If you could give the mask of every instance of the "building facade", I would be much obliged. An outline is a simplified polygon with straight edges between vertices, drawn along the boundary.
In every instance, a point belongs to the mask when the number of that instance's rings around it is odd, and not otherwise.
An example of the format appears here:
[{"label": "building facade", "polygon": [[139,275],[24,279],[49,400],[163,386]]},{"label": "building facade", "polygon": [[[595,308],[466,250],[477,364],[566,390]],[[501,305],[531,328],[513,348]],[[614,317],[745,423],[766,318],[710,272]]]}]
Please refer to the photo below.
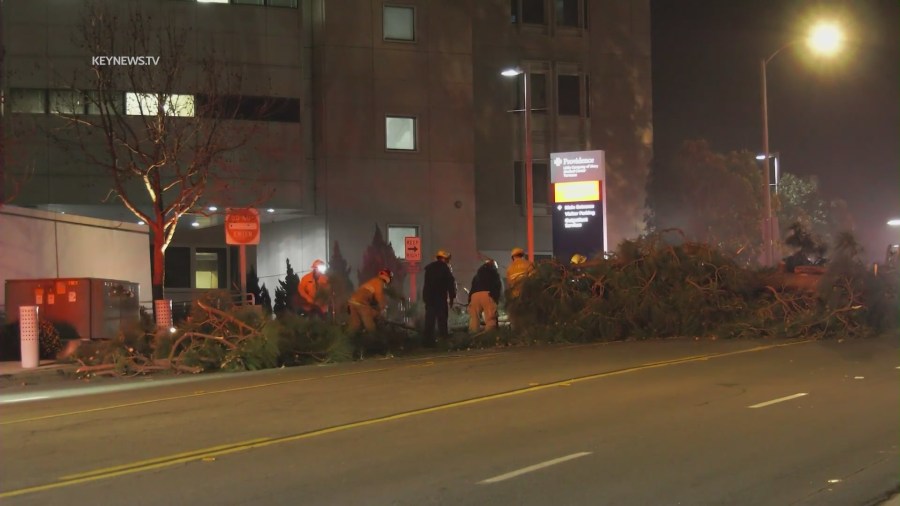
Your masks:
[{"label": "building facade", "polygon": [[[264,98],[278,104],[280,116],[236,119],[254,127],[252,140],[228,157],[244,171],[233,185],[254,189],[227,203],[208,189],[198,203],[205,212],[185,217],[167,253],[169,293],[236,284],[235,255],[225,245],[220,211],[209,211],[210,206],[255,205],[262,215],[261,241],[251,254],[261,280],[270,288],[284,275],[286,258],[301,275],[316,258],[328,259],[336,242],[355,273],[377,226],[402,258],[404,235],[421,236],[425,262],[438,248],[451,250],[457,280],[465,287],[483,257],[507,262],[510,247],[525,246],[522,77],[506,78],[499,73],[510,66],[528,70],[531,85],[536,254],[551,256],[549,152],[605,149],[610,247],[643,230],[644,190],[652,148],[649,0],[233,0],[229,3],[182,0],[128,0],[114,3],[120,9],[136,6],[190,27],[189,50],[212,46],[221,63],[240,72],[240,96]],[[129,219],[123,205],[108,198],[110,188],[103,171],[61,144],[54,112],[62,93],[73,89],[71,76],[89,75],[94,54],[73,48],[70,40],[84,23],[84,3],[58,0],[7,0],[2,2],[3,80],[4,170],[9,181],[30,173],[14,201],[18,205],[118,219]],[[198,100],[203,92],[186,84],[177,93]],[[160,90],[121,90],[133,94]]]}]

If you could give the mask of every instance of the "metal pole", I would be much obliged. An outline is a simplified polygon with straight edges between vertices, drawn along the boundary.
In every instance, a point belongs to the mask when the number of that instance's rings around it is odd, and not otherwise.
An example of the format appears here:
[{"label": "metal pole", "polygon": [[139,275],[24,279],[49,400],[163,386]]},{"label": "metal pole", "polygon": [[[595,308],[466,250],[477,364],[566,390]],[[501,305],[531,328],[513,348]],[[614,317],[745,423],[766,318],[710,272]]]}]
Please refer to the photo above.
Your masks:
[{"label": "metal pole", "polygon": [[[242,306],[247,304],[247,276],[246,253],[246,245],[242,244],[239,247],[239,271],[241,292],[240,297],[241,302],[240,303]],[[292,296],[288,293],[288,297]]]},{"label": "metal pole", "polygon": [[766,60],[762,59],[760,63],[761,73],[762,101],[763,145],[763,150],[765,173],[765,182],[764,186],[765,194],[765,216],[763,226],[763,238],[764,264],[771,267],[774,263],[774,245],[772,225],[772,213],[770,189],[770,164],[767,103]]},{"label": "metal pole", "polygon": [[529,92],[529,86],[530,74],[528,70],[524,70],[524,95],[525,109],[524,113],[525,117],[525,181],[527,244],[528,260],[534,263],[534,219],[533,184],[531,124],[531,98]]}]

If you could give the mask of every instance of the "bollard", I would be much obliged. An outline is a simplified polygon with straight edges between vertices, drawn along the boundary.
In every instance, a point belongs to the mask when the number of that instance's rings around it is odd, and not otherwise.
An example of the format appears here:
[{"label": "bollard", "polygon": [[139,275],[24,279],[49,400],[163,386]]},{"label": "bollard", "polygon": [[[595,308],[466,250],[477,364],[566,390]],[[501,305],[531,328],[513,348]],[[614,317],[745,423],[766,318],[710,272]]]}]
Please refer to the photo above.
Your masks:
[{"label": "bollard", "polygon": [[167,299],[154,300],[154,306],[156,318],[156,322],[157,330],[165,330],[167,331],[172,328],[173,324],[172,309],[172,301]]},{"label": "bollard", "polygon": [[21,365],[23,369],[37,368],[39,365],[39,339],[38,306],[20,306],[19,310],[20,314],[20,337]]}]

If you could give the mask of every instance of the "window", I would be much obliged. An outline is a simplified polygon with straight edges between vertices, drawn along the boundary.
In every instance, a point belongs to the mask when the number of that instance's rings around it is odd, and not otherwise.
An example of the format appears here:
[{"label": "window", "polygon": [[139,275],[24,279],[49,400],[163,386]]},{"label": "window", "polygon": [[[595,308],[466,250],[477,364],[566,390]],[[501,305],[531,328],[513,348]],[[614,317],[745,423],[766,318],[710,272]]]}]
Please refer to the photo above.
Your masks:
[{"label": "window", "polygon": [[68,90],[51,90],[49,96],[49,110],[51,114],[83,114],[85,110],[84,98],[80,92]]},{"label": "window", "polygon": [[197,94],[194,101],[195,107],[194,115],[213,118],[276,122],[300,122],[300,99],[292,98],[227,95],[213,96]]},{"label": "window", "polygon": [[[541,73],[529,73],[529,90],[532,112],[546,112],[547,105],[546,80],[546,75]],[[523,88],[524,84],[524,72],[517,80],[517,90],[516,109],[521,111],[525,109]]]},{"label": "window", "polygon": [[[538,205],[549,205],[550,182],[548,166],[546,162],[536,162],[532,161],[533,204]],[[525,191],[524,162],[520,161],[515,161],[514,167],[515,203],[518,205],[525,205]]]},{"label": "window", "polygon": [[227,288],[227,279],[226,250],[221,248],[197,248],[195,252],[195,288],[202,289],[222,289]]},{"label": "window", "polygon": [[545,24],[545,0],[521,0],[522,12],[522,22],[529,24]]},{"label": "window", "polygon": [[46,94],[45,90],[39,89],[10,89],[10,111],[13,113],[35,113],[42,114],[46,112]]},{"label": "window", "polygon": [[232,0],[232,3],[237,4],[256,5],[261,6],[265,5],[265,0]]},{"label": "window", "polygon": [[178,116],[185,117],[194,116],[194,95],[161,95],[150,93],[134,93],[130,92],[125,94],[125,110],[127,115],[155,116],[158,112],[160,98],[162,97],[163,101],[163,111],[166,116]]},{"label": "window", "polygon": [[297,0],[268,0],[267,5],[275,7],[284,7],[297,8]]},{"label": "window", "polygon": [[415,9],[411,7],[385,5],[383,9],[383,34],[384,40],[397,41],[415,41]]},{"label": "window", "polygon": [[554,0],[555,2],[556,24],[560,26],[575,27],[580,27],[579,12],[579,6],[580,0]]},{"label": "window", "polygon": [[557,110],[559,115],[581,115],[581,100],[580,77],[576,75],[559,75],[557,78],[557,89],[558,99]]},{"label": "window", "polygon": [[405,259],[405,237],[418,237],[418,226],[406,225],[387,225],[388,242],[392,247],[397,258],[400,259]]},{"label": "window", "polygon": [[411,151],[416,150],[416,118],[412,117],[407,117],[387,116],[385,125],[386,139],[386,148],[389,150],[407,150]]},{"label": "window", "polygon": [[[164,286],[167,288],[191,288],[191,278],[190,273],[191,269],[190,260],[191,251],[189,247],[181,247],[169,246],[165,252],[165,277]],[[151,248],[151,259],[152,257],[152,246]]]},{"label": "window", "polygon": [[229,0],[196,0],[200,3],[229,3]]}]

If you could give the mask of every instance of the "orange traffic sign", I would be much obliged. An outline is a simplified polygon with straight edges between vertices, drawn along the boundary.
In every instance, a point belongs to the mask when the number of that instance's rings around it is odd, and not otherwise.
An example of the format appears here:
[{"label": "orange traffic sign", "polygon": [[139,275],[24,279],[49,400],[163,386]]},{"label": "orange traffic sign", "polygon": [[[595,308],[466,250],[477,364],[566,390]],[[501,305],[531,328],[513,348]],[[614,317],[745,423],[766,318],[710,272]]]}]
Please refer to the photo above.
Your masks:
[{"label": "orange traffic sign", "polygon": [[225,218],[225,226],[226,244],[236,245],[259,244],[260,234],[260,224],[258,211],[254,208],[227,208]]}]

